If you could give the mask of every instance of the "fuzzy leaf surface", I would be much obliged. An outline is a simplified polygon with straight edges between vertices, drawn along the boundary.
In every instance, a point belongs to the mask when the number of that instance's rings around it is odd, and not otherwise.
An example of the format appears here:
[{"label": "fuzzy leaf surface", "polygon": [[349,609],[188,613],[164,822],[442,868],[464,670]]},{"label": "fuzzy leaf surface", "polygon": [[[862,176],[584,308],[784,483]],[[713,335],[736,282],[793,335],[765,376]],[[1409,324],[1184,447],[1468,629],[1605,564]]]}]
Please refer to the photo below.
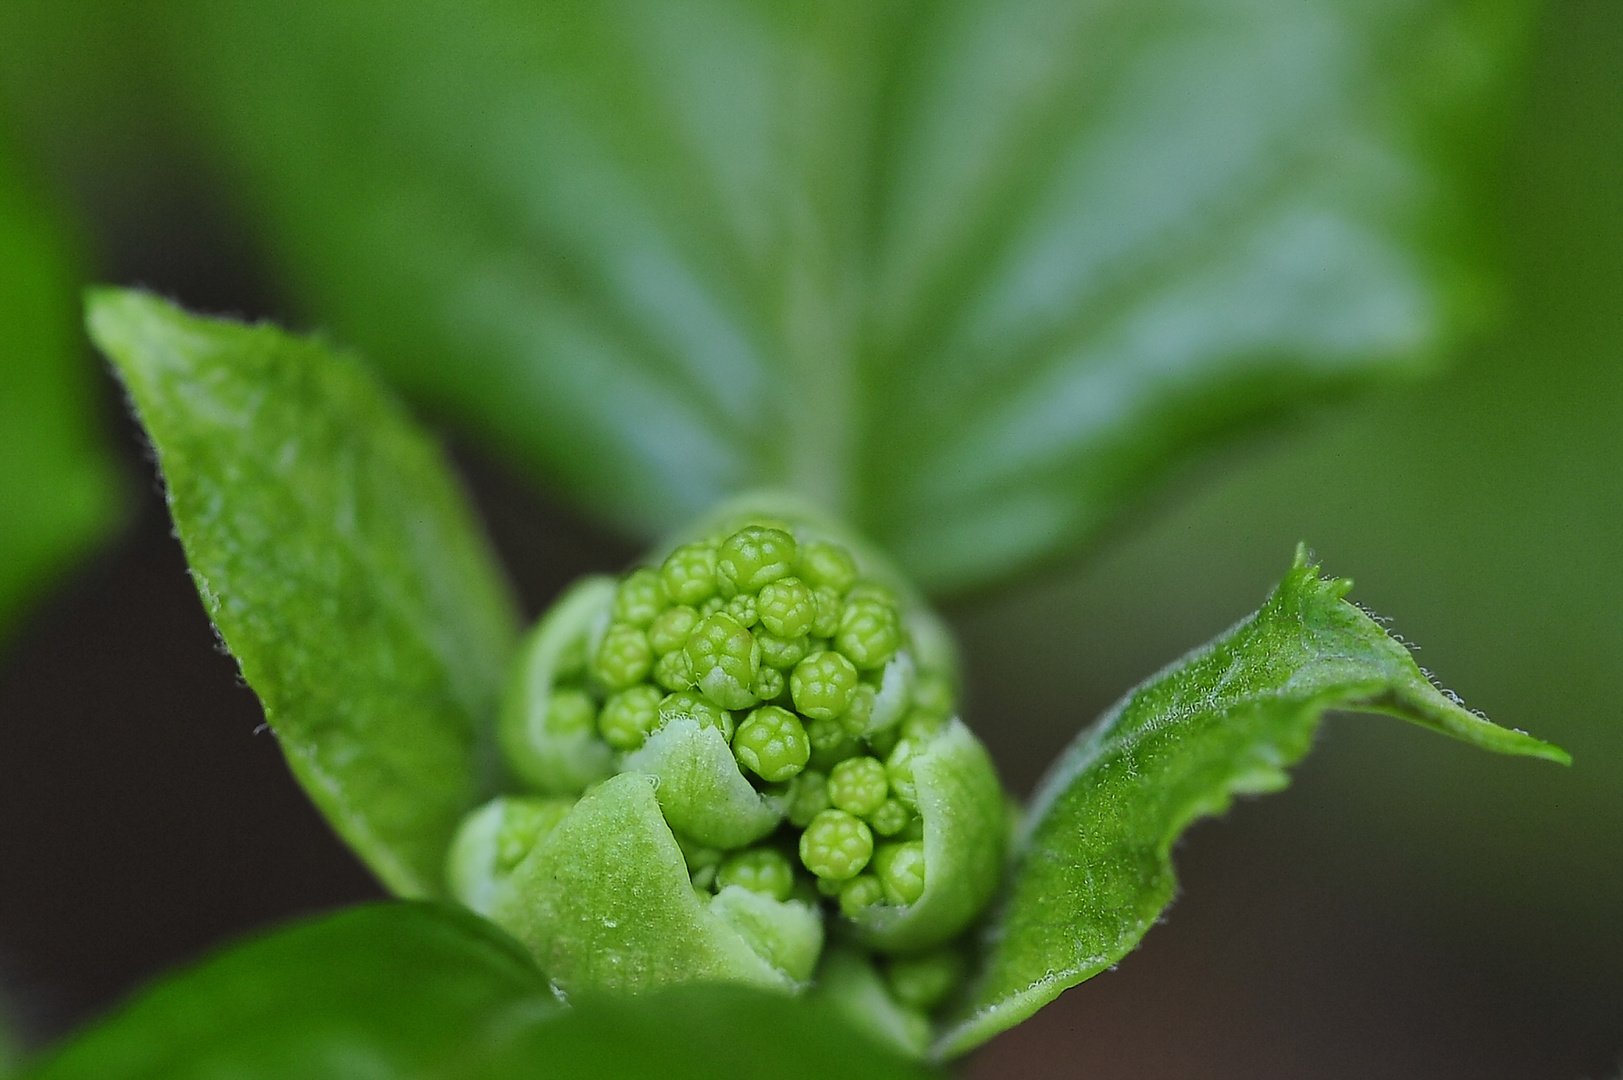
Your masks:
[{"label": "fuzzy leaf surface", "polygon": [[316,312],[409,388],[529,461],[580,502],[625,529],[652,538],[745,486],[784,485],[855,522],[931,592],[969,588],[1061,554],[1090,537],[1200,446],[1311,397],[1426,368],[1479,309],[1470,194],[1531,5],[1480,0],[1215,0],[954,0],[933,4],[493,0],[250,0],[186,8],[179,63],[281,257]]},{"label": "fuzzy leaf surface", "polygon": [[1324,712],[1334,709],[1393,715],[1493,752],[1570,762],[1565,751],[1520,732],[1499,728],[1432,684],[1403,646],[1345,597],[1351,581],[1324,579],[1300,548],[1295,564],[1260,611],[1140,685],[1066,750],[1037,789],[1019,842],[1011,889],[987,936],[987,960],[968,1006],[937,1044],[944,1056],[960,1053],[1024,1019],[1066,989],[1110,967],[1133,949],[1173,898],[1177,884],[1169,854],[1177,838],[1195,819],[1224,812],[1236,795],[1274,792],[1289,784],[1285,769],[1305,756]]},{"label": "fuzzy leaf surface", "polygon": [[293,772],[339,832],[393,891],[406,896],[439,895],[446,848],[461,817],[487,795],[495,709],[516,635],[516,616],[496,563],[439,446],[357,360],[316,341],[292,337],[272,328],[194,317],[141,292],[95,292],[89,303],[90,334],[117,366],[156,451],[171,512],[206,609],[260,700]]},{"label": "fuzzy leaf surface", "polygon": [[0,136],[0,643],[22,606],[37,594],[44,580],[58,572],[110,529],[117,519],[120,501],[116,475],[97,434],[89,360],[77,334],[77,284],[72,262],[55,222],[13,168],[4,138]]}]

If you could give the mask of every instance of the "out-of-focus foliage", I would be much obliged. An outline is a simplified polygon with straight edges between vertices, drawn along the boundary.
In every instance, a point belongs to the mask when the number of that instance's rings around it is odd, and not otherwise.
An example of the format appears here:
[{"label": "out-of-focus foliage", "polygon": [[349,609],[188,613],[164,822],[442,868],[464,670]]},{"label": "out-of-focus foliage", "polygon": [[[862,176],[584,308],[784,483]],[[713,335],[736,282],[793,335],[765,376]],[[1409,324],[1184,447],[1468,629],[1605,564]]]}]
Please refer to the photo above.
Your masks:
[{"label": "out-of-focus foliage", "polygon": [[783,997],[733,988],[701,987],[630,1001],[587,1001],[565,1012],[524,950],[488,923],[458,909],[426,904],[385,904],[358,908],[289,928],[228,950],[156,984],[108,1019],[46,1058],[26,1075],[33,1080],[210,1080],[216,1078],[331,1080],[535,1080],[542,1077],[638,1080],[655,1075],[677,1078],[739,1077],[754,1080],[866,1080],[922,1078],[933,1074],[900,1060],[851,1030],[824,1008],[805,1006]]},{"label": "out-of-focus foliage", "polygon": [[293,772],[339,831],[389,887],[405,897],[439,895],[445,851],[460,818],[492,790],[495,710],[517,633],[517,616],[493,554],[438,446],[360,363],[321,344],[260,327],[188,316],[162,301],[138,292],[94,293],[88,310],[91,334],[117,367],[157,452],[172,514],[205,606],[263,705]]},{"label": "out-of-focus foliage", "polygon": [[37,593],[43,580],[55,575],[106,533],[115,520],[119,503],[116,479],[96,431],[88,358],[77,331],[78,284],[61,230],[15,169],[4,134],[0,130],[0,641],[5,637],[20,606]]},{"label": "out-of-focus foliage", "polygon": [[246,0],[184,9],[173,68],[218,135],[282,265],[317,314],[415,391],[526,458],[599,514],[643,535],[674,525],[733,489],[763,482],[784,483],[852,518],[931,590],[964,589],[1073,548],[1197,445],[1311,395],[1422,366],[1474,310],[1460,180],[1527,11],[1523,4],[1235,0],[1222,4],[963,0],[939,5],[598,2]]}]

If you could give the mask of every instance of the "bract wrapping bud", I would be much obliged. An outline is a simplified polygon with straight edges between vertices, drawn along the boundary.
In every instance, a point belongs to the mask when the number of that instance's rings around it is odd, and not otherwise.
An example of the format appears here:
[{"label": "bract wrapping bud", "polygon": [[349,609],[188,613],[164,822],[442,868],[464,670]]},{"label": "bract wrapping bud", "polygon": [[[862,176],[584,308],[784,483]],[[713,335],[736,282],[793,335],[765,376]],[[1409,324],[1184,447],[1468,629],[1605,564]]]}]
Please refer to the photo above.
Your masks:
[{"label": "bract wrapping bud", "polygon": [[957,940],[988,903],[1000,876],[1007,830],[1005,800],[988,757],[955,713],[957,670],[951,639],[938,619],[876,555],[815,515],[780,501],[775,506],[729,506],[620,579],[590,578],[565,594],[527,639],[503,708],[499,745],[518,787],[472,814],[457,837],[448,870],[454,895],[500,922],[531,949],[560,990],[642,990],[680,982],[718,979],[796,991],[816,979],[829,922],[841,923],[846,956],[829,971],[860,971],[861,994],[890,995],[887,1015],[911,1018],[935,998],[935,984],[921,974],[894,995],[871,958],[919,955]]}]

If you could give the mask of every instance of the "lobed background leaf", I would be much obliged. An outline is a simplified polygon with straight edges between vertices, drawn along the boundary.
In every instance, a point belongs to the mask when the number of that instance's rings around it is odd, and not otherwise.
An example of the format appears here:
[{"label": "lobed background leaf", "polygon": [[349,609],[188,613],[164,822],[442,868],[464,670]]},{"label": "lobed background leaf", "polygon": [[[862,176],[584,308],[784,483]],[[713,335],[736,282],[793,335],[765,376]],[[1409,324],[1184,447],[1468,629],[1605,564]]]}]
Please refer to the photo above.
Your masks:
[{"label": "lobed background leaf", "polygon": [[935,1074],[901,1059],[848,1028],[826,1008],[806,1006],[787,997],[734,987],[697,986],[636,999],[587,1000],[565,1010],[525,951],[493,925],[458,908],[418,902],[367,905],[305,922],[226,949],[190,969],[169,975],[104,1020],[55,1050],[24,1075],[29,1080],[193,1080],[226,1076],[248,1080],[515,1080],[559,1077],[640,1080],[648,1076],[866,1080],[919,1078]]},{"label": "lobed background leaf", "polygon": [[1306,398],[1427,367],[1480,309],[1464,165],[1479,163],[1501,76],[1516,59],[1529,3],[1319,0],[1119,0],[777,5],[751,0],[516,3],[512,0],[249,0],[178,8],[184,96],[209,120],[261,218],[272,249],[314,314],[418,395],[525,459],[597,514],[646,539],[748,485],[785,485],[854,520],[934,592],[972,587],[1075,548],[1200,445]]},{"label": "lobed background leaf", "polygon": [[1196,819],[1225,811],[1235,795],[1276,791],[1289,784],[1285,769],[1306,755],[1321,717],[1330,708],[1394,715],[1490,751],[1570,763],[1565,752],[1521,732],[1498,728],[1431,683],[1404,647],[1360,609],[1343,599],[1352,582],[1324,579],[1300,548],[1295,564],[1259,612],[1137,687],[1058,758],[1032,798],[1006,902],[990,924],[986,965],[961,1014],[938,1042],[942,1054],[957,1054],[1022,1021],[1064,990],[1105,970],[1131,951],[1174,897],[1176,882],[1169,855],[1176,838]]},{"label": "lobed background leaf", "polygon": [[0,641],[4,641],[23,605],[36,596],[43,581],[58,573],[111,530],[123,506],[117,476],[99,434],[88,359],[76,332],[77,280],[64,232],[24,179],[0,129]]},{"label": "lobed background leaf", "polygon": [[492,790],[494,712],[516,636],[516,616],[492,554],[440,449],[359,363],[317,341],[294,338],[274,329],[189,316],[161,300],[134,291],[100,291],[89,298],[89,331],[118,368],[157,454],[173,517],[205,607],[259,699],[296,777],[336,828],[389,888],[408,897],[440,894],[445,850],[461,817]]}]

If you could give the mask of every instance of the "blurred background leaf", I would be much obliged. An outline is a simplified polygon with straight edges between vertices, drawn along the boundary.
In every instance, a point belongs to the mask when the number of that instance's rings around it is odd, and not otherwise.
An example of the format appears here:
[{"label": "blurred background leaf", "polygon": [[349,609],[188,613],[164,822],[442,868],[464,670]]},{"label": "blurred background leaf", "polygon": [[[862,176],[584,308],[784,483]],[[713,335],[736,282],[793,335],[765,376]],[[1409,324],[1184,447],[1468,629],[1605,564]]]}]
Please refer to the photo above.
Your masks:
[{"label": "blurred background leaf", "polygon": [[88,355],[77,332],[79,279],[61,228],[38,195],[30,190],[12,156],[6,130],[0,125],[0,643],[7,641],[20,608],[112,529],[120,513],[118,479],[100,433]]},{"label": "blurred background leaf", "polygon": [[978,585],[1075,548],[1197,446],[1311,396],[1422,368],[1477,314],[1479,294],[1464,187],[1519,46],[1527,4],[1241,0],[1223,4],[957,0],[950,4],[557,2],[240,2],[181,9],[180,93],[211,121],[278,265],[314,315],[479,436],[518,454],[600,518],[645,539],[748,484],[784,483],[853,516],[937,592]]}]

